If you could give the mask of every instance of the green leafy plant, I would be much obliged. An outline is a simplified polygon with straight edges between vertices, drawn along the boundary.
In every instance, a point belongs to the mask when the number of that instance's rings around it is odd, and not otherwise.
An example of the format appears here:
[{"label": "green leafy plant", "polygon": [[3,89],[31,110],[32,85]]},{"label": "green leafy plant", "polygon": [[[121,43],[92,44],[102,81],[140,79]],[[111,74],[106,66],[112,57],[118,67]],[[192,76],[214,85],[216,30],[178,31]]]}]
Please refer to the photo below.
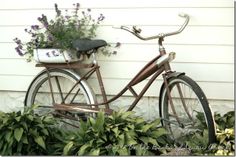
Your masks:
[{"label": "green leafy plant", "polygon": [[222,116],[220,114],[216,113],[214,115],[217,131],[216,136],[217,140],[216,143],[212,144],[209,147],[206,140],[208,137],[208,135],[206,131],[204,131],[205,127],[206,127],[201,120],[202,115],[200,114],[198,115],[199,119],[199,127],[200,131],[185,137],[187,140],[185,148],[186,147],[191,150],[191,153],[195,155],[200,155],[204,154],[211,155],[233,155],[235,150],[235,133],[234,135],[235,112],[233,111],[229,111],[231,112],[228,112]]},{"label": "green leafy plant", "polygon": [[5,113],[1,112],[0,115],[0,155],[35,155],[56,154],[56,150],[54,147],[62,136],[63,132],[62,132],[56,128],[51,128],[56,122],[52,116],[38,116],[33,114],[33,108],[27,108],[24,112],[19,111],[17,112]]},{"label": "green leafy plant", "polygon": [[68,141],[64,148],[63,154],[66,155],[158,155],[162,154],[166,150],[162,149],[158,149],[167,144],[166,137],[167,133],[165,129],[161,127],[157,127],[160,123],[160,119],[150,122],[145,122],[143,118],[135,117],[132,112],[115,112],[110,116],[105,116],[103,112],[99,112],[96,119],[90,118],[85,122],[81,121],[81,126],[76,134],[70,136]]},{"label": "green leafy plant", "polygon": [[219,114],[215,114],[215,119],[217,126],[217,132],[216,134],[217,142],[210,147],[210,153],[216,155],[234,155],[235,151],[235,134],[234,130],[235,118],[235,111],[231,111],[229,112],[228,112],[222,116]]},{"label": "green leafy plant", "polygon": [[69,130],[61,128],[58,128],[58,120],[50,115],[39,116],[34,114],[33,110],[34,110],[36,106],[29,108],[27,108],[23,111],[7,113],[0,112],[0,155],[83,155],[173,155],[233,155],[235,150],[234,117],[234,111],[229,112],[222,116],[215,113],[215,117],[217,125],[217,142],[206,148],[204,142],[207,135],[204,130],[185,137],[190,139],[184,147],[180,147],[169,138],[165,129],[160,126],[160,119],[154,120],[156,121],[147,122],[142,118],[134,116],[133,112],[115,112],[111,115],[107,116],[102,112],[98,113],[97,118],[88,118],[87,121],[80,121],[81,127],[74,130]]},{"label": "green leafy plant", "polygon": [[80,11],[80,4],[74,4],[74,9],[69,13],[67,9],[65,14],[61,13],[63,12],[58,8],[57,4],[55,4],[55,9],[56,15],[54,19],[48,20],[47,16],[43,14],[41,17],[38,17],[38,21],[40,22],[40,25],[32,25],[30,29],[25,29],[25,32],[29,34],[31,38],[28,42],[24,43],[18,38],[13,39],[17,45],[15,49],[17,53],[21,56],[27,56],[27,61],[31,61],[33,54],[34,49],[39,48],[58,48],[62,50],[68,50],[73,53],[77,51],[73,47],[72,42],[77,39],[86,38],[90,39],[96,37],[96,31],[100,23],[105,18],[102,13],[98,18],[94,19],[91,15],[91,9],[87,9],[86,11]]}]

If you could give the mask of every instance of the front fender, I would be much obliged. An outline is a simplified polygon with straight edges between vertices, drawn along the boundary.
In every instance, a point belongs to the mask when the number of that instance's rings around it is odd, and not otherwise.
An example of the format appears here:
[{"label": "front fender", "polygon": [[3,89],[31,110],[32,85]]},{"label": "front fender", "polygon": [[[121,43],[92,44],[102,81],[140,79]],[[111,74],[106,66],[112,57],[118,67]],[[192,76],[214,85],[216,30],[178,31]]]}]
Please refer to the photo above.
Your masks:
[{"label": "front fender", "polygon": [[[161,101],[163,91],[165,87],[164,81],[161,86],[160,92],[159,95],[159,113],[160,117],[162,117],[161,108],[161,103],[162,99]],[[183,72],[170,72],[172,73],[168,73],[167,76],[167,80],[168,80],[172,78],[179,77],[177,76],[185,75],[185,73]]]}]

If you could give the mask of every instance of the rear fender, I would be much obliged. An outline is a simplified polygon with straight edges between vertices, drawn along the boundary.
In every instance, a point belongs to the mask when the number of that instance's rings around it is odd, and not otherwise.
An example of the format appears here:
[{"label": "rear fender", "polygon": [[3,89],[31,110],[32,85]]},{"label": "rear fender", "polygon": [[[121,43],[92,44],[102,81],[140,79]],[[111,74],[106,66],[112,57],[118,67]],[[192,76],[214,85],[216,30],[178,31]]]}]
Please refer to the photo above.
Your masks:
[{"label": "rear fender", "polygon": [[[88,93],[87,93],[89,97],[91,102],[89,103],[94,104],[96,103],[96,97],[92,89],[87,82],[88,81],[82,80],[81,83],[84,87],[87,92],[88,90]],[[29,87],[28,87],[24,102],[25,107],[27,102],[26,101],[26,100],[28,96],[29,89],[30,89],[32,85],[35,81],[40,75],[45,75],[43,74],[47,73],[47,71],[45,68],[44,70],[43,70],[36,76],[35,77],[32,81]],[[75,77],[79,80],[81,79],[81,76],[77,73],[74,72],[74,71],[67,69],[55,69],[53,68],[48,70],[49,72],[52,71],[56,70],[65,71],[69,73]]]}]

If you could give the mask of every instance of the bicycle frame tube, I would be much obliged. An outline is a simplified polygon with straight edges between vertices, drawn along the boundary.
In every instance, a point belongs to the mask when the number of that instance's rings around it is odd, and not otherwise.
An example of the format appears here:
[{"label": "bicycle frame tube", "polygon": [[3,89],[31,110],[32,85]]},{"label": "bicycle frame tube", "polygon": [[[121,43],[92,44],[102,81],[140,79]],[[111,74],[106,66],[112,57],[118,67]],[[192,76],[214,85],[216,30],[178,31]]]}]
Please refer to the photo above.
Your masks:
[{"label": "bicycle frame tube", "polygon": [[[80,106],[90,106],[97,107],[104,104],[106,109],[109,109],[109,103],[110,103],[115,100],[121,96],[127,91],[129,90],[131,93],[135,98],[133,102],[130,106],[128,110],[132,110],[143,96],[148,89],[154,81],[159,75],[165,71],[166,73],[170,71],[169,59],[162,44],[162,41],[159,40],[159,50],[160,54],[154,58],[144,66],[130,82],[116,95],[110,99],[108,101],[106,94],[102,78],[100,71],[100,67],[97,62],[93,62],[92,64],[76,63],[53,64],[52,63],[46,64],[39,64],[35,66],[42,66],[46,68],[55,68],[76,69],[82,69],[86,68],[90,69],[89,71],[82,76],[80,80],[78,80],[67,95],[63,101],[64,101],[75,87],[83,80],[87,80],[94,72],[96,76],[98,81],[100,90],[103,98],[103,102],[99,103],[91,104],[77,104]],[[133,87],[149,77],[152,76],[148,81],[139,94],[137,94]],[[160,60],[164,60],[159,63]]]}]

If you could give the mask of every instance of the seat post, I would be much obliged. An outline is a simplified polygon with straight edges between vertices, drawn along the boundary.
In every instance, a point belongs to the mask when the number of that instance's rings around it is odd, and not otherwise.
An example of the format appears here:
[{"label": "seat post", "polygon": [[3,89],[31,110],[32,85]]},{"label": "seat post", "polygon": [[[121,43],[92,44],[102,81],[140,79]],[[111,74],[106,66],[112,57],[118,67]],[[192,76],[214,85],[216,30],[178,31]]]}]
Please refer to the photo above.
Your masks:
[{"label": "seat post", "polygon": [[97,65],[97,60],[95,52],[94,53],[95,49],[92,53],[93,60],[93,64]]}]

